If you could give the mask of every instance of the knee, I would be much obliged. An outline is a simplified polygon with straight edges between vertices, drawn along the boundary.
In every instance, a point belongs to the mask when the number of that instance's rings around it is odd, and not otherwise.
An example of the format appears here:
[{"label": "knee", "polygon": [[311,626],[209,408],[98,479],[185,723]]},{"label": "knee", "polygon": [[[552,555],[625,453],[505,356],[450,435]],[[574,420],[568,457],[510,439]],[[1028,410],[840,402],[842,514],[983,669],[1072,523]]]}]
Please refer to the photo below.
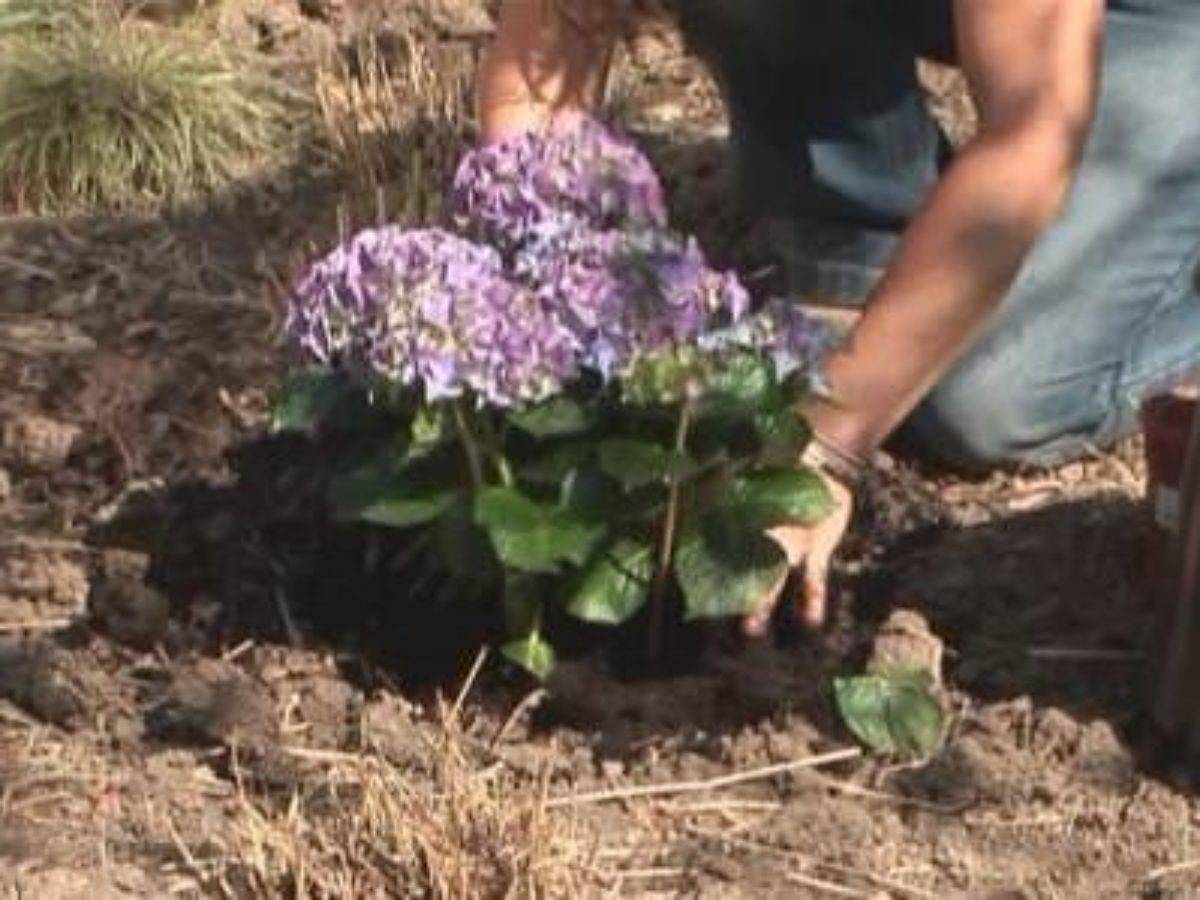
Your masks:
[{"label": "knee", "polygon": [[940,464],[966,472],[982,472],[999,465],[1040,460],[1054,436],[1046,433],[1042,404],[1036,393],[1014,380],[991,379],[986,371],[968,369],[957,373],[938,386],[914,412],[904,427],[904,439],[923,455]]}]

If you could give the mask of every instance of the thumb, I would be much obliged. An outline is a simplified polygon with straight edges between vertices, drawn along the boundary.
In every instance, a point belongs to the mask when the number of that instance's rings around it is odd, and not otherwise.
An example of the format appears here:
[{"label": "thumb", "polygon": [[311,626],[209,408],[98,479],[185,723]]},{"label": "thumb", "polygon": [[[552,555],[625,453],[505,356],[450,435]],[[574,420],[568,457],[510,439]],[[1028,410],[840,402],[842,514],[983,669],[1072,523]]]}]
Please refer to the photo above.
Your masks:
[{"label": "thumb", "polygon": [[829,565],[829,558],[827,554],[814,551],[810,556],[805,567],[802,591],[797,599],[797,611],[804,626],[814,630],[823,626],[826,620],[828,591]]}]

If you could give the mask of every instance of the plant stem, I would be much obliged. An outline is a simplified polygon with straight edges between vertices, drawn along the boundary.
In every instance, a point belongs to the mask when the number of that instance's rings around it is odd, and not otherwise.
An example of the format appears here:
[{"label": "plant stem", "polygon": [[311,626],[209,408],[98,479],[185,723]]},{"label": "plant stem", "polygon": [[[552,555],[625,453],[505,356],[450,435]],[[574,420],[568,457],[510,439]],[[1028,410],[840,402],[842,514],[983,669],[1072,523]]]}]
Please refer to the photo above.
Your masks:
[{"label": "plant stem", "polygon": [[511,466],[502,451],[502,441],[489,420],[484,416],[480,425],[483,435],[485,447],[491,457],[501,483],[506,487],[514,487],[515,479]]},{"label": "plant stem", "polygon": [[[670,574],[673,563],[678,527],[680,480],[677,474],[673,473],[669,476],[668,497],[660,536],[658,561],[652,589],[648,646],[651,661],[657,660],[661,654],[667,589],[670,583]],[[685,402],[681,409],[675,437],[675,451],[679,454],[686,452],[686,443],[691,423],[691,405]]]},{"label": "plant stem", "polygon": [[482,463],[476,438],[469,425],[467,413],[461,400],[456,400],[451,404],[453,417],[462,443],[473,485],[478,489],[484,486],[485,482]]}]

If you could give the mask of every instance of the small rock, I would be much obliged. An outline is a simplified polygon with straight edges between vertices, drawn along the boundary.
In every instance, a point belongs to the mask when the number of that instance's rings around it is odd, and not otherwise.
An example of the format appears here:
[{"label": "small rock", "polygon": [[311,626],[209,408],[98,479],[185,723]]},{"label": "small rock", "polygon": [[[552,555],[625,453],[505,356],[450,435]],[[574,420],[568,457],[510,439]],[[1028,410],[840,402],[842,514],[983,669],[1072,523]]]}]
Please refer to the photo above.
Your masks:
[{"label": "small rock", "polygon": [[119,642],[143,649],[150,649],[164,637],[169,623],[170,604],[168,599],[144,580],[150,561],[145,554],[121,550],[108,550],[103,553],[99,573],[93,581],[89,597],[89,608],[110,635]]},{"label": "small rock", "polygon": [[8,459],[16,466],[35,471],[51,471],[64,465],[81,430],[77,426],[60,422],[44,416],[20,414],[6,420],[0,430],[0,448]]},{"label": "small rock", "polygon": [[1124,792],[1134,789],[1137,781],[1135,761],[1131,752],[1121,741],[1112,725],[1106,722],[1094,722],[1086,727],[1080,737],[1077,749],[1078,757],[1077,768],[1083,778],[1095,784]]},{"label": "small rock", "polygon": [[894,611],[881,627],[875,638],[867,671],[882,673],[892,670],[917,670],[929,672],[935,685],[942,685],[943,641],[933,633],[926,619],[918,612],[906,609]]},{"label": "small rock", "polygon": [[213,660],[203,660],[195,666],[177,670],[164,702],[152,714],[152,730],[157,736],[180,741],[235,746],[271,756],[279,745],[279,724],[272,698],[267,688],[230,664]]},{"label": "small rock", "polygon": [[7,469],[0,467],[0,504],[6,501],[11,497],[13,485],[11,477]]}]

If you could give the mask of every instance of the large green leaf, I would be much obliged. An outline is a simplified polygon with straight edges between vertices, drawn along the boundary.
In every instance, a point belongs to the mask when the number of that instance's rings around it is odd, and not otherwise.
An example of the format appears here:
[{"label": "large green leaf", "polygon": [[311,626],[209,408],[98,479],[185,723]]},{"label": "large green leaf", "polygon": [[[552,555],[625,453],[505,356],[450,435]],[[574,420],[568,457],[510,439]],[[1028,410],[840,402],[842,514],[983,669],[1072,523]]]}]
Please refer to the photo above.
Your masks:
[{"label": "large green leaf", "polygon": [[779,582],[787,572],[787,559],[782,549],[759,529],[723,510],[717,510],[704,516],[696,527],[686,531],[676,551],[675,571],[686,600],[685,616],[688,620],[742,615],[752,611],[764,598],[768,590]]},{"label": "large green leaf", "polygon": [[581,574],[568,601],[567,608],[569,613],[580,620],[596,624],[619,625],[633,617],[647,600],[654,571],[654,547],[647,543],[623,538],[596,557]]},{"label": "large green leaf", "polygon": [[887,673],[835,679],[834,694],[839,713],[850,731],[869,748],[879,753],[900,753],[918,757],[930,756],[940,744],[943,730],[943,713],[932,691],[928,673],[921,671],[898,671]]},{"label": "large green leaf", "polygon": [[814,471],[802,466],[778,466],[761,468],[734,479],[727,488],[727,502],[735,514],[762,528],[770,527],[783,523],[814,524],[828,514],[832,506],[831,498],[824,482]]},{"label": "large green leaf", "polygon": [[520,479],[534,484],[560,486],[577,469],[585,463],[593,453],[594,447],[591,442],[575,441],[563,441],[542,445],[538,452],[516,463],[517,472]]},{"label": "large green leaf", "polygon": [[650,441],[625,438],[612,438],[601,442],[598,449],[598,457],[600,468],[627,488],[638,487],[661,481],[669,477],[685,478],[695,469],[685,455]]},{"label": "large green leaf", "polygon": [[476,521],[488,532],[497,555],[504,564],[519,571],[545,573],[557,571],[559,564],[567,562],[583,565],[604,528],[583,518],[570,508],[539,503],[511,488],[491,487],[477,493],[475,511]]},{"label": "large green leaf", "polygon": [[535,632],[505,644],[500,651],[506,659],[530,673],[540,680],[545,680],[553,670],[555,663],[554,649],[540,634]]},{"label": "large green leaf", "polygon": [[559,395],[543,402],[509,414],[508,421],[516,427],[536,438],[549,438],[575,435],[588,430],[594,423],[594,414],[580,402],[567,396]]},{"label": "large green leaf", "polygon": [[289,376],[281,386],[275,398],[271,412],[270,423],[272,431],[313,433],[341,405],[356,399],[366,410],[366,401],[362,391],[354,387],[340,373],[323,370],[305,370]]},{"label": "large green leaf", "polygon": [[409,527],[435,520],[461,496],[461,488],[446,477],[446,473],[434,471],[431,465],[409,470],[402,468],[388,455],[382,455],[335,475],[330,483],[329,496],[334,508],[335,517],[344,520],[356,519],[390,527]]}]

